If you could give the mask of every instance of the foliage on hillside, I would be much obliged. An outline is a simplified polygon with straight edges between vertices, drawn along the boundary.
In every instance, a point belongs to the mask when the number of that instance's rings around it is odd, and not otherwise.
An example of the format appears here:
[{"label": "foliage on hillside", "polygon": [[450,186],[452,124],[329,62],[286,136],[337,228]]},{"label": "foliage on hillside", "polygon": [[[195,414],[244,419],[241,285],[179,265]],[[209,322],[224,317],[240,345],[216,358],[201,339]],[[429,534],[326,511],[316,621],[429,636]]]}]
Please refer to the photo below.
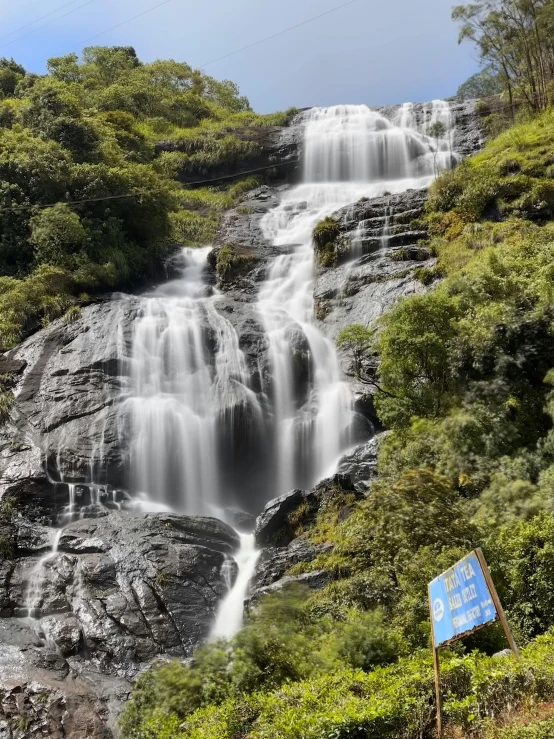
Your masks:
[{"label": "foliage on hillside", "polygon": [[[309,648],[298,649],[295,634],[289,646],[289,623],[271,621],[274,638],[288,645],[289,670],[305,677],[273,683],[237,685],[231,677],[246,666],[237,643],[239,668],[235,668],[228,653],[219,646],[203,647],[192,666],[183,667],[177,663],[161,665],[140,679],[120,724],[123,739],[351,739],[419,739],[432,736],[434,728],[433,681],[432,661],[428,652],[421,651],[394,664],[363,671],[344,658],[341,664],[327,664],[328,670],[314,668],[314,660]],[[453,652],[443,653],[441,668],[445,698],[444,711],[450,736],[503,737],[513,739],[549,739],[552,729],[551,709],[546,708],[541,718],[541,704],[551,702],[554,696],[554,636],[550,633],[533,640],[523,651],[521,665],[510,657],[496,659],[476,652],[464,655]],[[352,624],[348,644],[353,653],[357,652],[357,631]],[[261,654],[261,649],[251,633],[248,644]],[[358,643],[363,643],[364,627],[362,622]],[[258,636],[267,645],[267,640],[260,628]],[[538,718],[533,722],[533,705]]]},{"label": "foliage on hillside", "polygon": [[0,59],[0,350],[17,344],[23,331],[62,315],[70,305],[86,299],[86,293],[133,285],[154,273],[176,244],[207,244],[216,232],[218,213],[235,202],[242,192],[256,184],[253,178],[225,187],[184,190],[173,180],[177,174],[204,178],[214,166],[234,167],[239,160],[246,161],[260,153],[255,133],[261,127],[284,123],[284,115],[257,116],[231,81],[218,82],[183,63],[163,60],[144,65],[130,47],[91,47],[84,50],[80,60],[73,54],[48,60],[46,76],[28,73],[13,60]]}]

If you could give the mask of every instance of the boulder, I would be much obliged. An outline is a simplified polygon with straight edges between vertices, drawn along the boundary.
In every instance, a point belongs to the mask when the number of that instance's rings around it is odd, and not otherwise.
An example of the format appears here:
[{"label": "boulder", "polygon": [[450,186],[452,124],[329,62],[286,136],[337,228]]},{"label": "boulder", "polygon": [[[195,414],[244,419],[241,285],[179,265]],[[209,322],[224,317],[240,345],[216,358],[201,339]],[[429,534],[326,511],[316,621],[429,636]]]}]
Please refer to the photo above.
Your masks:
[{"label": "boulder", "polygon": [[254,601],[261,593],[266,591],[274,583],[282,580],[288,570],[294,565],[300,562],[310,562],[320,554],[333,549],[331,544],[314,545],[302,538],[296,538],[285,547],[272,547],[263,551],[258,562],[251,584],[251,597]]},{"label": "boulder", "polygon": [[[265,507],[261,515],[257,518],[255,532],[255,539],[258,547],[264,547],[272,544],[276,536],[283,528],[287,526],[287,518],[288,514],[297,508],[300,504],[306,500],[309,494],[305,491],[297,489],[276,498],[270,501]],[[285,546],[288,543],[281,538],[280,539]]]},{"label": "boulder", "polygon": [[320,590],[332,581],[332,574],[323,570],[317,570],[293,576],[286,576],[274,582],[268,586],[254,590],[249,598],[248,605],[253,605],[258,599],[264,595],[275,593],[293,585],[302,585],[308,587],[313,590]]},{"label": "boulder", "polygon": [[109,479],[112,485],[121,482],[124,476],[118,408],[126,383],[126,371],[121,359],[121,351],[130,341],[130,334],[138,306],[137,300],[131,297],[115,299],[86,307],[77,321],[68,325],[60,319],[36,333],[2,359],[20,368],[15,390],[16,400],[10,415],[10,422],[0,428],[0,494],[27,487],[33,496],[35,488],[47,487],[49,498],[55,495],[50,482],[64,479],[71,482],[86,482],[92,473],[97,481]]},{"label": "boulder", "polygon": [[[164,652],[177,656],[188,656],[199,642],[207,636],[219,602],[227,590],[222,570],[225,559],[239,548],[239,539],[233,529],[217,520],[164,514],[152,515],[131,515],[115,513],[103,518],[77,521],[66,527],[59,541],[57,553],[42,566],[41,596],[36,604],[43,617],[57,617],[60,612],[71,613],[78,623],[88,654],[99,660],[105,672],[133,674],[141,664]],[[70,629],[76,624],[72,621],[59,623],[48,621],[44,630],[56,644],[58,633],[65,643],[60,650],[75,648],[76,634]],[[13,578],[14,588],[20,579],[29,579],[29,562],[18,563]],[[14,591],[15,607],[26,608]]]},{"label": "boulder", "polygon": [[[65,527],[57,539],[57,549],[52,547],[53,537],[39,527],[35,539],[25,533],[22,539],[28,546],[15,560],[0,563],[0,702],[7,716],[26,717],[30,737],[40,736],[40,725],[49,736],[111,738],[109,714],[115,717],[130,689],[130,681],[145,666],[162,654],[179,658],[189,657],[196,645],[208,635],[219,603],[228,592],[225,575],[231,557],[240,547],[239,537],[231,527],[215,519],[164,514],[137,515],[115,512],[100,518],[78,520]],[[40,691],[50,712],[33,708]],[[35,619],[24,618],[32,606]],[[18,531],[27,529],[20,521]]]},{"label": "boulder", "polygon": [[361,492],[365,491],[374,477],[376,473],[379,436],[375,436],[366,443],[361,445],[351,452],[341,458],[338,468],[339,473],[347,474],[354,484],[355,488]]}]

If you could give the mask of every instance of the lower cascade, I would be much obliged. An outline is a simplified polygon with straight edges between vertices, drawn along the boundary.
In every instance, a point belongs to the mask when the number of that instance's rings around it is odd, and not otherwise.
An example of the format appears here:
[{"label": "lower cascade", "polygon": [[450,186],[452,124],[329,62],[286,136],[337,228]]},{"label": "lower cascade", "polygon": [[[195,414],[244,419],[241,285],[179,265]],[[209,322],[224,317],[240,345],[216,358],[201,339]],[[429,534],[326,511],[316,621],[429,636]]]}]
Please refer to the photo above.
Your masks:
[{"label": "lower cascade", "polygon": [[243,622],[244,601],[247,595],[250,581],[254,573],[261,552],[256,549],[254,534],[240,534],[241,546],[239,552],[234,556],[238,570],[234,584],[229,576],[228,582],[229,592],[221,604],[212,632],[212,638],[229,638],[239,631]]}]

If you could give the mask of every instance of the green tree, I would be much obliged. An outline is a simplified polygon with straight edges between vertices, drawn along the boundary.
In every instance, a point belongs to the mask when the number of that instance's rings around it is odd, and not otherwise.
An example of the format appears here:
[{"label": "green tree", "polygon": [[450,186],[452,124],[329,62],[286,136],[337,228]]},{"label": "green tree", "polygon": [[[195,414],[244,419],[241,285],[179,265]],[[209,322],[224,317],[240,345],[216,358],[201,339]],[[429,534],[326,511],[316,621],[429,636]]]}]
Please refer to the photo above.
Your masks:
[{"label": "green tree", "polygon": [[382,421],[389,427],[407,425],[413,416],[437,415],[445,411],[449,394],[456,388],[452,362],[456,355],[456,344],[458,333],[456,321],[460,314],[455,301],[439,288],[425,296],[416,296],[400,302],[382,318],[375,345],[379,358],[378,374],[381,387],[387,392],[376,394],[376,404]]},{"label": "green tree", "polygon": [[486,98],[503,93],[504,87],[502,78],[490,67],[485,67],[484,69],[468,78],[466,81],[459,86],[456,95],[459,100],[469,100]]},{"label": "green tree", "polygon": [[47,69],[50,75],[57,80],[64,83],[79,83],[82,79],[82,70],[79,64],[79,58],[74,52],[64,56],[51,58],[47,60]]},{"label": "green tree", "polygon": [[488,0],[483,2],[456,6],[452,13],[453,19],[460,24],[460,42],[466,39],[473,41],[479,52],[482,62],[501,78],[507,92],[513,113],[514,96],[520,96],[533,111],[540,111],[547,107],[551,99],[551,85],[554,75],[554,44],[551,33],[553,21],[552,0]]},{"label": "green tree", "polygon": [[0,97],[9,96],[13,95],[20,80],[24,77],[26,73],[24,68],[12,59],[0,58]]},{"label": "green tree", "polygon": [[365,359],[370,351],[373,337],[372,332],[364,326],[360,324],[353,324],[342,329],[339,333],[336,339],[336,343],[337,347],[346,351],[351,361],[355,376],[358,377],[361,375]]},{"label": "green tree", "polygon": [[71,266],[71,257],[82,248],[86,240],[86,232],[78,215],[70,210],[67,205],[60,203],[53,207],[44,209],[30,220],[31,234],[29,240],[34,248],[34,255],[36,264],[48,264],[60,267],[66,267]]}]

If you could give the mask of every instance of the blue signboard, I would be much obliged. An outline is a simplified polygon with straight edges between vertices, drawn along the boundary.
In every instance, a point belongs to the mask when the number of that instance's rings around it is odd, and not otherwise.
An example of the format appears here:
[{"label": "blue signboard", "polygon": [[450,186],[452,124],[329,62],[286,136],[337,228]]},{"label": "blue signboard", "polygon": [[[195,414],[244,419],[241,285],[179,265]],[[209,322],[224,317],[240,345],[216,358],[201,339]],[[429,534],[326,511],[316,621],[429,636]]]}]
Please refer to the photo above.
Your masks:
[{"label": "blue signboard", "polygon": [[472,552],[448,570],[444,572],[429,584],[429,594],[435,648],[455,639],[497,619],[497,612],[479,560],[476,552]]}]

